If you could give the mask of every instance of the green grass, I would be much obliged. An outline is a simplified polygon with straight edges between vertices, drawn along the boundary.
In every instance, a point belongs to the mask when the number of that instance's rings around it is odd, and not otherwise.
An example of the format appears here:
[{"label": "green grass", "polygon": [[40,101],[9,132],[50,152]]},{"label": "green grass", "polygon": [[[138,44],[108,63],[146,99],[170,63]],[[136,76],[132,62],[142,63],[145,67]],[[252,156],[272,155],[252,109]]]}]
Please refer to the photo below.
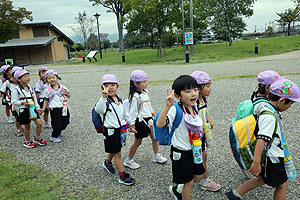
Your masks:
[{"label": "green grass", "polygon": [[[45,200],[62,199],[105,199],[106,194],[101,194],[96,188],[91,186],[83,188],[79,188],[75,183],[70,180],[64,175],[61,173],[55,173],[48,171],[41,167],[37,165],[17,161],[11,153],[7,153],[0,150],[0,199],[12,199],[41,199]],[[112,191],[106,191],[111,195]]]},{"label": "green grass", "polygon": [[[190,56],[190,63],[201,63],[234,60],[246,58],[273,55],[291,51],[300,50],[300,36],[286,36],[284,37],[277,37],[254,40],[234,41],[232,47],[228,46],[224,43],[202,44],[195,45],[194,56]],[[103,59],[99,62],[99,55],[97,55],[98,62],[93,61],[91,64],[87,59],[83,64],[82,60],[70,61],[62,63],[59,63],[59,65],[88,64],[107,65],[116,65],[153,64],[151,65],[160,64],[181,64],[185,63],[185,59],[182,47],[175,47],[171,48],[165,48],[166,56],[161,57],[157,57],[157,49],[130,49],[125,52],[126,62],[122,64],[121,53],[117,51],[108,50],[103,52]],[[254,54],[255,43],[258,43],[259,54]]]}]

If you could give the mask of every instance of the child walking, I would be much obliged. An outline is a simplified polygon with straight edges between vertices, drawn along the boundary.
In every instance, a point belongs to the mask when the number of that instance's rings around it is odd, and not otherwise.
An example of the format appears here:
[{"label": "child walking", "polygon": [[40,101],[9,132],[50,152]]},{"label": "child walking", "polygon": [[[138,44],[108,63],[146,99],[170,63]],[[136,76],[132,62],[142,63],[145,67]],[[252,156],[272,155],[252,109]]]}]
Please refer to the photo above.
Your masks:
[{"label": "child walking", "polygon": [[112,163],[112,159],[114,159],[114,163],[117,170],[119,174],[119,183],[127,185],[132,185],[135,183],[135,179],[130,176],[130,174],[126,173],[122,165],[121,156],[121,150],[122,144],[121,139],[121,135],[125,128],[127,123],[130,126],[129,131],[136,132],[134,128],[134,122],[126,111],[121,99],[116,94],[119,88],[118,81],[115,75],[111,74],[107,74],[102,77],[101,82],[102,96],[97,104],[95,108],[96,112],[100,115],[103,120],[104,131],[103,133],[104,137],[104,141],[105,151],[108,155],[103,164],[103,166],[107,171],[108,173],[112,174],[116,173]]},{"label": "child walking", "polygon": [[0,90],[3,94],[5,90],[6,92],[6,101],[8,104],[11,112],[15,119],[16,132],[16,136],[20,137],[23,136],[23,130],[20,124],[19,123],[19,116],[14,105],[13,105],[11,101],[12,91],[14,91],[18,84],[17,80],[14,77],[15,72],[23,68],[17,67],[13,67],[11,71],[12,72],[12,76],[10,80],[5,81]]},{"label": "child walking", "polygon": [[205,169],[201,160],[194,159],[194,156],[199,156],[199,151],[194,155],[193,151],[195,147],[199,147],[199,143],[201,143],[201,138],[204,135],[200,133],[202,122],[198,115],[197,110],[195,107],[198,97],[198,91],[196,79],[188,75],[180,75],[173,83],[172,88],[173,92],[170,94],[167,88],[167,93],[166,104],[162,110],[157,120],[156,124],[158,128],[166,126],[172,127],[176,114],[176,108],[174,104],[173,94],[179,101],[179,105],[184,114],[181,122],[177,129],[175,129],[171,142],[171,153],[173,181],[176,185],[168,187],[170,194],[177,199],[191,200],[191,193],[193,185],[204,177]]},{"label": "child walking", "polygon": [[147,80],[148,76],[144,71],[140,70],[134,70],[131,74],[130,79],[129,100],[130,104],[129,111],[130,115],[135,121],[135,126],[137,133],[135,134],[135,138],[134,142],[131,147],[128,156],[124,161],[123,165],[132,169],[136,169],[141,166],[133,160],[133,158],[138,148],[141,144],[143,139],[149,136],[149,133],[152,141],[152,147],[154,152],[152,161],[156,163],[164,163],[168,160],[162,156],[158,153],[159,147],[158,141],[155,140],[153,132],[153,118],[155,114],[151,105],[147,89],[146,91],[147,85]]},{"label": "child walking", "polygon": [[[1,91],[2,101],[2,105],[4,105],[6,109],[5,111],[6,113],[8,123],[13,124],[11,123],[15,123],[14,122],[11,117],[9,105],[7,101],[7,94],[11,92],[12,91],[8,91],[4,90],[6,91]],[[3,73],[3,77],[1,78],[2,86],[6,81],[10,81],[10,80],[12,77],[12,71],[11,73],[12,67],[8,65],[3,65],[1,68],[1,73]]]},{"label": "child walking", "polygon": [[200,180],[200,184],[202,189],[210,191],[216,191],[220,190],[221,186],[221,185],[216,183],[208,178],[207,167],[207,156],[206,147],[210,145],[211,145],[211,129],[213,129],[214,125],[209,116],[207,102],[206,98],[210,95],[211,91],[211,80],[212,80],[206,72],[200,71],[196,71],[191,74],[191,76],[197,81],[197,85],[199,93],[197,103],[197,108],[199,113],[199,117],[202,119],[203,123],[202,130],[204,134],[204,137],[202,137],[202,146],[203,164],[205,168],[205,171],[204,178]]},{"label": "child walking", "polygon": [[[276,115],[267,114],[261,115],[258,119],[259,130],[257,134],[257,141],[253,158],[253,162],[250,168],[250,172],[256,177],[246,181],[246,182],[235,190],[226,193],[227,197],[232,200],[240,200],[247,192],[265,184],[276,188],[274,194],[274,199],[279,200],[286,199],[286,193],[288,188],[287,175],[284,162],[285,154],[284,155],[283,141],[284,141],[280,115],[279,112],[283,112],[288,110],[294,102],[300,103],[299,90],[298,86],[293,82],[287,79],[281,79],[271,84],[270,88],[269,101],[260,111],[267,111],[272,112]],[[262,167],[261,162],[262,153],[265,148],[267,157],[266,162]],[[277,130],[275,133],[276,127],[277,125]]]},{"label": "child walking", "polygon": [[[36,84],[35,91],[36,96],[39,104],[42,109],[43,107],[44,98],[43,91],[50,85],[47,82],[45,75],[48,69],[47,67],[43,66],[41,66],[38,70],[38,72],[40,79]],[[49,110],[47,107],[44,112],[44,127],[46,128],[50,128],[52,127],[48,120],[49,118]]]},{"label": "child walking", "polygon": [[[25,137],[25,141],[23,145],[23,146],[28,148],[32,148],[36,147],[36,144],[42,146],[46,145],[46,141],[42,139],[41,135],[40,137],[41,131],[41,125],[42,125],[41,121],[37,112],[40,112],[40,108],[37,102],[37,100],[32,88],[28,85],[30,81],[29,71],[28,73],[26,70],[21,69],[14,72],[14,78],[18,81],[18,85],[12,93],[12,103],[16,108],[16,109],[19,113],[19,124],[25,126],[24,133]],[[33,140],[33,143],[30,139],[30,123],[32,119],[35,122],[36,126],[36,135]],[[29,106],[31,102],[36,106],[36,108],[33,112],[29,110]],[[34,119],[32,115],[37,115]]]},{"label": "child walking", "polygon": [[50,110],[51,122],[52,128],[53,130],[50,139],[51,142],[57,143],[61,142],[62,131],[65,130],[70,120],[70,115],[66,98],[70,98],[70,94],[68,89],[63,85],[58,83],[60,79],[56,70],[49,70],[45,73],[45,77],[49,85],[47,88],[45,88],[43,93],[44,99],[42,111],[45,112],[48,106]]}]

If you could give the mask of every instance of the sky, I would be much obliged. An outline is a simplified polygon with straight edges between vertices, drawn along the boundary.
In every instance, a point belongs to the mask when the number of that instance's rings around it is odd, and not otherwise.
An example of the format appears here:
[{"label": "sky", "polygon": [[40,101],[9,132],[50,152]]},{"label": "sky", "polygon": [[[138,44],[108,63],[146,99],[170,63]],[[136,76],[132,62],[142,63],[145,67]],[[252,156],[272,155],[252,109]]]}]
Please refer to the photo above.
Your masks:
[{"label": "sky", "polygon": [[[101,15],[99,19],[100,25],[100,32],[111,34],[118,33],[117,29],[116,20],[114,13],[107,13],[107,9],[100,5],[92,6],[92,3],[87,0],[51,0],[47,1],[43,0],[13,0],[13,5],[16,7],[24,7],[31,12],[32,10],[33,22],[47,22],[49,21],[53,24],[68,36],[71,37],[75,35],[70,27],[75,23],[75,18],[78,14],[78,12],[86,11],[87,15],[92,17],[97,12]],[[283,12],[285,9],[293,7],[293,2],[290,0],[257,0],[253,8],[254,14],[249,18],[244,18],[247,25],[247,32],[254,32],[256,25],[256,32],[264,31],[265,27],[269,25],[270,22],[280,18],[276,14],[276,12]]]}]

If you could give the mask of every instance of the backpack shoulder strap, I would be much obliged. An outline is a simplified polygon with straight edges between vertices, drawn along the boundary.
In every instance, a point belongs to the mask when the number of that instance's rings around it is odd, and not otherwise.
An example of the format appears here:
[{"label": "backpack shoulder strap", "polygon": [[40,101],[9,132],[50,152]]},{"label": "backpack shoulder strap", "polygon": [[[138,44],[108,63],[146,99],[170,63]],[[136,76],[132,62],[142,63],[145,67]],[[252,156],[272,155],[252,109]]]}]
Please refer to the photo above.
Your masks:
[{"label": "backpack shoulder strap", "polygon": [[255,104],[262,102],[266,102],[267,104],[268,100],[266,97],[261,96],[259,97],[255,98],[257,99],[252,100],[253,105],[257,105]]},{"label": "backpack shoulder strap", "polygon": [[183,114],[183,112],[179,104],[177,103],[175,103],[176,113],[174,121],[172,127],[172,131],[174,128],[174,131],[178,128],[182,120]]}]

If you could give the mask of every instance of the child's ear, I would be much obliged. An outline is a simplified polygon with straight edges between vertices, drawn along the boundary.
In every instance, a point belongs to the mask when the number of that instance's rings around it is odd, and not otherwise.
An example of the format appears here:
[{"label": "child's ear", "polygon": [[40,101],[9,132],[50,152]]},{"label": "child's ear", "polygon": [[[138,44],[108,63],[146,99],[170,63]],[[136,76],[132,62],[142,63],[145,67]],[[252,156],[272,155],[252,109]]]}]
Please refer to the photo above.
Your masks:
[{"label": "child's ear", "polygon": [[181,99],[181,96],[175,93],[174,94],[175,98],[179,100]]},{"label": "child's ear", "polygon": [[279,101],[279,103],[285,103],[286,98],[280,98]]},{"label": "child's ear", "polygon": [[138,87],[138,82],[134,82],[134,86],[137,87]]}]

